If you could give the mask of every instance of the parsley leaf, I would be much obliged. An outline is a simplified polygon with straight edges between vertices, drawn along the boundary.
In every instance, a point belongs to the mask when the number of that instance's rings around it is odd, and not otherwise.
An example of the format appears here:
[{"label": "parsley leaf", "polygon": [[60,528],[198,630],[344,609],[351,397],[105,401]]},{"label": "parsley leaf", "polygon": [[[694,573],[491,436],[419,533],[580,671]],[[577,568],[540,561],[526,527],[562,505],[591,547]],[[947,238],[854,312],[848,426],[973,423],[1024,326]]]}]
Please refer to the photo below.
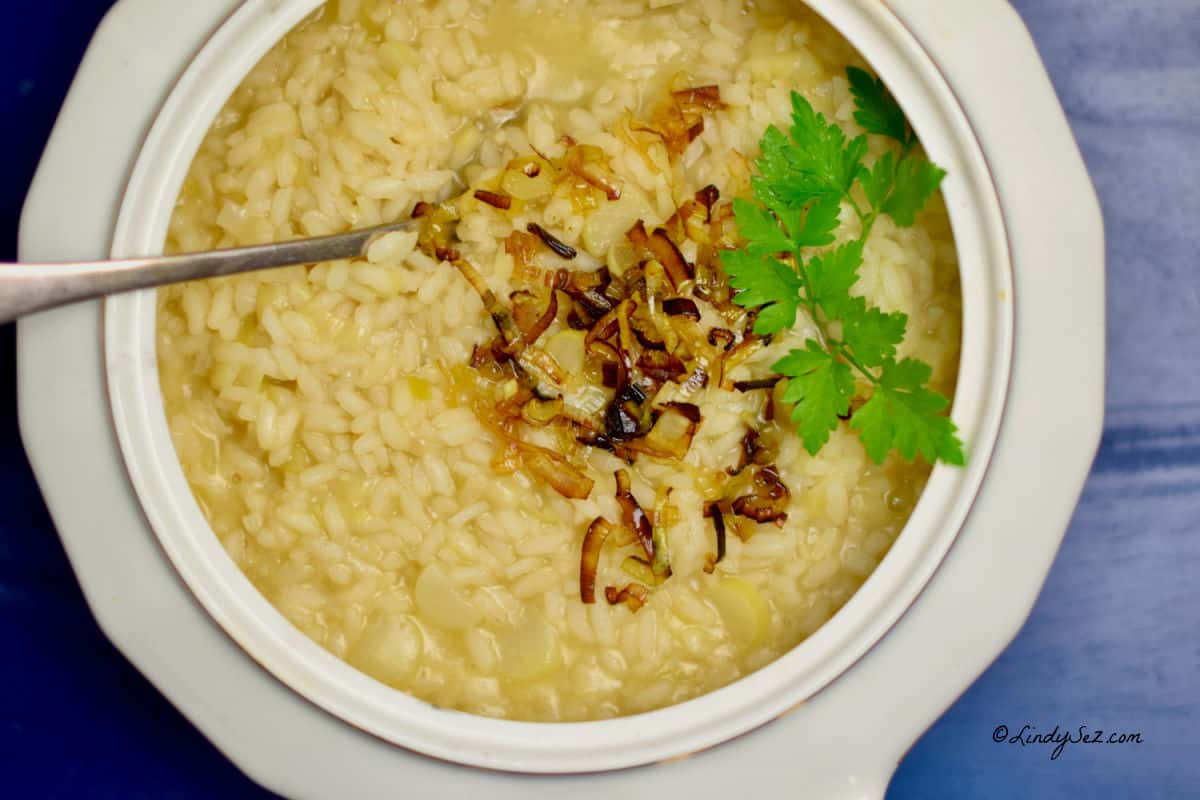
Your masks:
[{"label": "parsley leaf", "polygon": [[[789,172],[785,170],[781,178],[774,180],[761,176],[752,176],[751,183],[756,199],[765,206],[777,211],[784,209],[800,209],[812,200],[830,196],[831,192],[826,181],[815,174],[797,171]],[[758,168],[762,170],[761,160]]]},{"label": "parsley leaf", "polygon": [[816,256],[807,261],[806,270],[808,281],[809,297],[822,308],[827,318],[837,318],[842,316],[851,301],[850,291],[858,280],[858,269],[862,265],[863,245],[862,241],[853,241],[821,256]]},{"label": "parsley leaf", "polygon": [[904,339],[908,318],[904,313],[887,313],[875,308],[867,308],[864,298],[854,297],[842,316],[842,341],[853,353],[860,364],[865,367],[879,367],[896,354],[896,348]]},{"label": "parsley leaf", "polygon": [[860,176],[860,183],[873,209],[883,209],[896,180],[896,160],[893,153],[889,152],[879,158],[870,170],[864,169]]},{"label": "parsley leaf", "polygon": [[834,232],[838,227],[841,208],[840,198],[828,197],[810,205],[805,216],[803,228],[798,232],[793,234],[793,241],[796,247],[822,247],[832,244],[835,240]]},{"label": "parsley leaf", "polygon": [[[792,163],[789,158],[790,150],[790,143],[786,135],[772,124],[765,132],[760,142],[761,155],[755,163],[759,174],[751,179],[756,200],[769,207],[773,207],[786,201],[776,193],[782,188],[786,186],[793,171]],[[800,201],[799,206],[811,198]]]},{"label": "parsley leaf", "polygon": [[765,306],[759,313],[755,326],[755,333],[762,335],[771,335],[793,326],[801,300],[800,293],[803,285],[800,278],[792,268],[775,258],[756,255],[746,251],[722,251],[721,262],[732,287],[737,290],[736,302],[746,308]]},{"label": "parsley leaf", "polygon": [[874,78],[864,70],[852,67],[847,69],[851,91],[856,103],[855,120],[866,132],[890,137],[907,148],[913,141],[914,136],[903,111],[887,89],[881,79]]},{"label": "parsley leaf", "polygon": [[760,142],[761,156],[756,162],[759,175],[752,177],[752,187],[757,201],[774,210],[802,208],[813,199],[828,196],[831,192],[827,179],[814,169],[810,160],[797,151],[793,144],[779,128],[770,126]]},{"label": "parsley leaf", "polygon": [[[772,125],[762,136],[758,172],[751,180],[755,201],[735,200],[734,217],[746,247],[722,252],[721,260],[739,305],[758,310],[754,332],[771,336],[794,326],[801,307],[807,310],[818,333],[773,366],[774,371],[787,379],[784,400],[794,405],[793,418],[806,450],[815,455],[850,411],[860,376],[872,387],[868,398],[849,420],[871,458],[880,463],[892,450],[910,460],[920,456],[931,462],[964,463],[963,447],[953,423],[945,416],[948,400],[928,387],[933,372],[930,366],[912,358],[898,359],[909,319],[905,314],[884,312],[854,294],[867,240],[879,215],[889,215],[900,227],[911,227],[947,173],[912,150],[918,142],[903,113],[882,82],[862,70],[850,69],[848,75],[856,105],[855,119],[868,134],[885,136],[900,143],[899,154],[889,149],[868,168],[863,163],[869,146],[866,135],[851,139],[796,92],[792,96],[792,123],[787,133]],[[858,215],[861,237],[834,247],[843,207]]]},{"label": "parsley leaf", "polygon": [[807,451],[814,456],[826,444],[832,431],[838,427],[840,417],[847,414],[855,389],[855,381],[850,366],[837,359],[817,342],[810,339],[806,350],[793,350],[772,368],[789,379],[783,400],[795,404],[793,419],[797,424],[802,441]]},{"label": "parsley leaf", "polygon": [[939,459],[949,464],[961,466],[966,461],[955,423],[941,414],[949,404],[945,397],[924,387],[932,374],[928,365],[909,359],[900,362],[890,361],[885,363],[880,380],[871,398],[852,416],[851,427],[859,432],[869,456],[879,464],[893,448],[910,461],[919,455],[932,464]]},{"label": "parsley leaf", "polygon": [[[794,172],[806,177],[800,182],[814,186],[823,186],[826,194],[845,195],[856,178],[867,149],[866,137],[859,137],[847,144],[845,134],[839,126],[826,120],[823,114],[818,113],[807,100],[797,93],[792,92],[793,122],[790,132],[789,155],[785,157]],[[820,195],[812,194],[809,199]],[[778,146],[777,140],[771,144]]]},{"label": "parsley leaf", "polygon": [[754,332],[762,337],[776,334],[795,325],[799,302],[795,303],[780,302],[765,306],[759,311],[754,323]]},{"label": "parsley leaf", "polygon": [[910,227],[915,224],[917,215],[929,199],[938,189],[946,174],[941,168],[927,161],[908,158],[899,162],[896,170],[894,186],[881,211],[889,215],[900,227]]},{"label": "parsley leaf", "polygon": [[852,140],[848,145],[843,155],[841,169],[841,179],[844,183],[843,194],[848,193],[852,185],[858,177],[862,167],[862,162],[867,152],[868,144],[865,136],[859,136]]},{"label": "parsley leaf", "polygon": [[749,243],[746,250],[755,255],[771,255],[793,251],[793,244],[781,228],[778,220],[766,209],[742,199],[734,199],[733,205],[737,226]]}]

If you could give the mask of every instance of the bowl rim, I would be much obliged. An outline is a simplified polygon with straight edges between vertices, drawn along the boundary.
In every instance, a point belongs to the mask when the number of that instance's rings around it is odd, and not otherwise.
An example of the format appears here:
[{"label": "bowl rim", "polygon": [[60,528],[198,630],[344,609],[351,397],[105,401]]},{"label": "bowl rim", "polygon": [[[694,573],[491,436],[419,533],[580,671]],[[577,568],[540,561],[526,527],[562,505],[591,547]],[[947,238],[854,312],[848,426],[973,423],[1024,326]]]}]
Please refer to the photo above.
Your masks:
[{"label": "bowl rim", "polygon": [[[205,522],[183,476],[168,435],[159,391],[153,332],[154,295],[145,292],[108,300],[105,311],[106,378],[120,450],[144,512],[172,564],[215,621],[252,657],[294,690],[334,715],[385,740],[448,761],[507,771],[576,772],[616,769],[684,755],[719,743],[766,723],[815,694],[860,659],[900,618],[929,580],[956,537],[987,472],[1009,389],[1015,304],[1009,243],[994,180],[961,106],[932,61],[894,14],[882,4],[840,4],[835,0],[808,0],[808,4],[844,34],[890,83],[936,161],[961,167],[947,182],[946,195],[956,235],[963,265],[986,263],[991,269],[963,273],[964,314],[962,363],[953,417],[972,445],[971,462],[964,472],[938,466],[902,535],[887,558],[837,615],[806,641],[766,667],[726,687],[678,705],[633,716],[596,722],[553,723],[554,737],[546,737],[547,723],[494,720],[436,708],[366,677],[316,645],[275,611],[232,563]],[[245,4],[229,17],[190,64],[161,111],[137,159],[113,239],[114,256],[154,251],[165,239],[166,217],[200,140],[225,99],[262,54],[318,4],[320,0],[292,0],[266,10],[263,4]]]}]

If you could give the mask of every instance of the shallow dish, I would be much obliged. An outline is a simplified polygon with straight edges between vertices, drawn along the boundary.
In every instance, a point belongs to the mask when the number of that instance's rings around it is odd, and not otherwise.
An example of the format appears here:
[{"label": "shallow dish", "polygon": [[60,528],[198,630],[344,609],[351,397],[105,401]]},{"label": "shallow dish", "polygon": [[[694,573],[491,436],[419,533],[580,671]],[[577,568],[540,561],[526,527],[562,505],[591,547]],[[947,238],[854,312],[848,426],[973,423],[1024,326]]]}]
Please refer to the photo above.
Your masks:
[{"label": "shallow dish", "polygon": [[[555,726],[551,737],[542,725],[486,719],[431,707],[358,674],[298,633],[244,578],[208,526],[187,485],[168,431],[154,350],[156,302],[152,292],[113,298],[107,308],[108,379],[117,431],[133,483],[147,515],[175,566],[216,620],[260,663],[320,706],[385,739],[433,756],[494,769],[567,772],[621,768],[691,753],[757,727],[808,697],[862,655],[909,605],[944,554],[961,525],[988,464],[1007,388],[1012,322],[1011,269],[997,200],[982,156],[952,96],[930,64],[892,35],[890,52],[877,48],[875,59],[893,66],[886,73],[932,158],[950,173],[945,192],[958,244],[963,296],[964,330],[955,420],[972,449],[967,469],[937,468],[905,531],[877,571],[839,613],[808,640],[771,665],[724,688],[678,706],[622,719]],[[240,79],[273,43],[319,3],[309,0],[270,7],[247,5],[226,22],[193,63],[172,94],[144,146],[127,191],[113,245],[115,252],[160,251],[172,203],[203,132]],[[851,39],[895,23],[879,12],[841,22]]]},{"label": "shallow dish", "polygon": [[[118,433],[140,502],[177,569],[216,620],[265,666],[319,705],[379,736],[434,756],[500,769],[557,772],[608,769],[681,755],[718,743],[769,720],[812,695],[861,657],[906,610],[946,554],[985,476],[1008,388],[1014,301],[1019,311],[1016,324],[1036,325],[1051,287],[1036,287],[1028,319],[1019,268],[1014,287],[1007,241],[1020,257],[1022,239],[1011,212],[1003,220],[1004,180],[993,180],[986,167],[999,157],[954,94],[911,31],[929,10],[915,3],[906,22],[879,4],[813,3],[861,50],[896,91],[934,159],[948,165],[954,181],[946,187],[963,265],[965,324],[963,367],[955,416],[972,447],[971,466],[966,472],[938,470],[906,531],[876,574],[833,621],[805,644],[766,669],[726,689],[684,705],[629,719],[555,727],[552,740],[538,724],[496,722],[428,708],[358,675],[285,624],[237,572],[199,515],[174,457],[163,418],[153,351],[153,299],[144,294],[111,300],[106,315],[109,384]],[[201,133],[242,74],[287,28],[317,4],[247,3],[215,35],[171,96],[147,142],[130,183],[113,244],[114,253],[150,252],[161,246],[169,207]],[[1099,241],[1086,181],[1077,170],[1064,187],[1082,206],[1080,225],[1088,242]],[[1081,374],[1070,376],[1073,390],[1099,385],[1098,338],[1082,342]],[[1057,431],[1064,439],[1074,437],[1074,462],[1089,460],[1097,418],[1077,414],[1078,429]],[[1094,332],[1100,306],[1083,308],[1085,330]],[[1065,282],[1076,276],[1095,288],[1099,276],[1081,268],[1079,275],[1058,274]],[[1069,507],[1078,488],[1067,478],[1059,493]],[[1040,346],[1053,348],[1055,328],[1041,331]],[[1067,382],[1048,373],[1039,384],[1047,389]],[[1025,362],[1031,372],[1038,365],[1032,354]],[[1039,524],[1055,526],[1057,513]],[[1014,369],[1021,374],[1019,349]],[[938,40],[924,40],[935,51]]]}]

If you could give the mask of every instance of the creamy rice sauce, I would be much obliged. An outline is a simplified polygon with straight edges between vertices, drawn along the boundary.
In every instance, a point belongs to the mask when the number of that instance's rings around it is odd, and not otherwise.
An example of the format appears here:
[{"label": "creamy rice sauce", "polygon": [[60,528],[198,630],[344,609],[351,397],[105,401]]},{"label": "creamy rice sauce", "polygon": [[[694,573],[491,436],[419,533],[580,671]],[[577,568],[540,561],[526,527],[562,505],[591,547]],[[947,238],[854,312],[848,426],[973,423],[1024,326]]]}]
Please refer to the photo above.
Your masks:
[{"label": "creamy rice sauce", "polygon": [[[419,251],[415,234],[394,234],[376,243],[367,258],[189,284],[159,292],[158,348],[161,383],[174,444],[197,501],[232,559],[282,615],[326,649],[379,680],[434,704],[495,717],[549,721],[599,719],[655,709],[714,690],[769,663],[805,639],[841,607],[885,556],[923,488],[930,467],[893,458],[876,466],[844,425],[815,458],[784,427],[774,429],[780,475],[791,491],[787,521],[729,536],[727,556],[708,574],[713,528],[701,513],[714,479],[736,461],[745,420],[762,418],[765,394],[708,387],[696,401],[704,417],[683,463],[642,458],[631,467],[634,493],[649,510],[669,487],[671,576],[640,608],[579,601],[580,539],[596,516],[620,520],[612,473],[625,463],[598,449],[576,456],[596,485],[587,500],[569,500],[526,471],[496,469],[504,446],[474,411],[483,380],[468,367],[473,348],[496,335],[477,292],[452,268]],[[748,194],[750,167],[765,127],[787,122],[792,89],[851,133],[858,133],[844,69],[863,62],[839,35],[797,2],[707,0],[433,0],[333,2],[289,34],[247,77],[218,118],[191,167],[171,224],[168,249],[186,251],[325,234],[409,217],[418,201],[436,202],[499,183],[514,158],[562,155],[565,137],[602,149],[623,190],[619,201],[585,200],[563,185],[506,212],[481,203],[464,204],[458,246],[500,297],[518,287],[505,237],[535,221],[578,250],[585,264],[611,263],[632,220],[661,225],[696,190],[715,184],[724,200]],[[950,397],[957,372],[960,315],[957,261],[947,215],[939,197],[911,230],[881,218],[870,236],[857,293],[911,318],[902,352],[934,365],[935,387]],[[719,85],[723,105],[675,163],[651,143],[636,147],[619,131],[625,114],[647,115],[673,88]],[[738,367],[742,376],[759,374],[807,333],[804,325]],[[622,585],[619,564],[629,549],[611,545],[601,558],[600,583]]]}]

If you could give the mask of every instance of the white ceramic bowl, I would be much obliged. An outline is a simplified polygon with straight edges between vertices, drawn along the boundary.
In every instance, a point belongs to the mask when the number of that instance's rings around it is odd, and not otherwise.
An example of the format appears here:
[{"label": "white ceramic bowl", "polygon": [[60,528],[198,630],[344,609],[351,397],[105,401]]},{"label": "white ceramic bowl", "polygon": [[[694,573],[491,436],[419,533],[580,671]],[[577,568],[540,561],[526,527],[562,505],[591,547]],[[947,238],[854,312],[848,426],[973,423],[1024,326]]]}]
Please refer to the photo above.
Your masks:
[{"label": "white ceramic bowl", "polygon": [[[966,470],[938,468],[903,534],[875,574],[828,625],[779,661],[724,689],[672,708],[623,719],[553,726],[491,720],[433,708],[367,678],[324,651],[288,624],[254,589],[223,551],[192,498],[170,442],[159,392],[154,349],[154,298],[149,292],[110,299],[105,307],[105,366],[113,420],[136,499],[171,562],[209,614],[255,660],[311,702],[366,732],[436,758],[500,770],[552,773],[610,770],[687,755],[754,729],[810,698],[866,655],[913,603],[943,561],[980,493],[1027,499],[1012,468],[1003,466],[1000,430],[1021,427],[1025,438],[1007,446],[1015,454],[1052,440],[1072,451],[1058,456],[1059,472],[1038,481],[1048,493],[1031,525],[1048,533],[1051,553],[1098,439],[1102,343],[1101,233],[1091,190],[1039,66],[1012,27],[1011,9],[989,0],[977,12],[947,11],[931,0],[907,0],[890,5],[866,0],[812,0],[811,4],[847,36],[893,88],[934,160],[949,169],[946,193],[960,253],[964,299],[963,355],[954,416],[970,448]],[[222,9],[192,13],[206,25],[221,25],[205,43],[198,32],[179,40],[201,47],[159,111],[127,184],[111,244],[114,256],[157,252],[163,243],[171,209],[192,156],[218,109],[256,60],[318,2],[314,0],[248,0],[224,21]],[[978,38],[984,27],[1023,56],[1026,118],[1012,118],[1019,77],[996,87],[995,113],[990,113],[983,80],[970,61],[974,52],[990,53],[995,67],[1005,50]],[[50,410],[34,407],[22,373],[22,427],[52,509],[65,465],[50,466],[39,447]],[[1071,251],[1085,253],[1086,263],[1056,264],[1064,245],[1044,223],[1047,213],[1061,213],[1060,235],[1072,235]],[[1051,412],[1073,393],[1083,393],[1052,427],[1031,414],[1039,389],[1049,393],[1041,405]],[[1047,169],[1046,158],[1060,171],[1060,191],[1016,196]],[[25,342],[48,341],[46,331],[29,322],[22,327],[22,358],[28,364]],[[29,202],[33,210],[55,184],[41,175]],[[1073,289],[1080,305],[1064,310],[1055,294]],[[1031,120],[1041,126],[1041,152],[1029,142]],[[50,227],[43,223],[32,238],[46,249]],[[1012,604],[1020,616],[1033,595],[1026,591]],[[140,112],[153,113],[154,95],[147,93]],[[1040,350],[1021,348],[1022,336],[1034,337]],[[1050,204],[1063,195],[1075,204],[1068,210]],[[1045,572],[1033,562],[1034,589]],[[149,0],[123,0],[145,12]],[[138,19],[126,17],[128,31],[138,31]],[[991,651],[1003,634],[978,649]]]},{"label": "white ceramic bowl", "polygon": [[[321,707],[377,736],[435,757],[493,769],[541,772],[584,772],[628,767],[695,752],[760,726],[812,695],[855,661],[888,630],[925,584],[959,531],[990,460],[1008,385],[1013,317],[1011,266],[998,199],[980,149],[944,80],[884,6],[825,0],[812,3],[869,56],[905,106],[932,159],[949,170],[945,193],[956,235],[962,269],[964,336],[954,418],[970,447],[967,469],[937,468],[898,543],[851,601],[812,637],[773,664],[725,688],[681,705],[628,718],[556,725],[495,720],[435,708],[388,687],[351,668],[304,636],[269,605],[226,554],[194,499],[174,452],[160,394],[155,351],[155,297],[151,291],[114,298],[107,305],[108,379],[116,427],[129,472],[147,516],[177,569],[209,612],[262,665]],[[320,2],[296,0],[276,8],[259,2],[242,6],[207,44],[172,93],[143,148],[126,193],[113,244],[114,253],[161,252],[175,198],[201,140],[221,106],[262,54]]]}]

